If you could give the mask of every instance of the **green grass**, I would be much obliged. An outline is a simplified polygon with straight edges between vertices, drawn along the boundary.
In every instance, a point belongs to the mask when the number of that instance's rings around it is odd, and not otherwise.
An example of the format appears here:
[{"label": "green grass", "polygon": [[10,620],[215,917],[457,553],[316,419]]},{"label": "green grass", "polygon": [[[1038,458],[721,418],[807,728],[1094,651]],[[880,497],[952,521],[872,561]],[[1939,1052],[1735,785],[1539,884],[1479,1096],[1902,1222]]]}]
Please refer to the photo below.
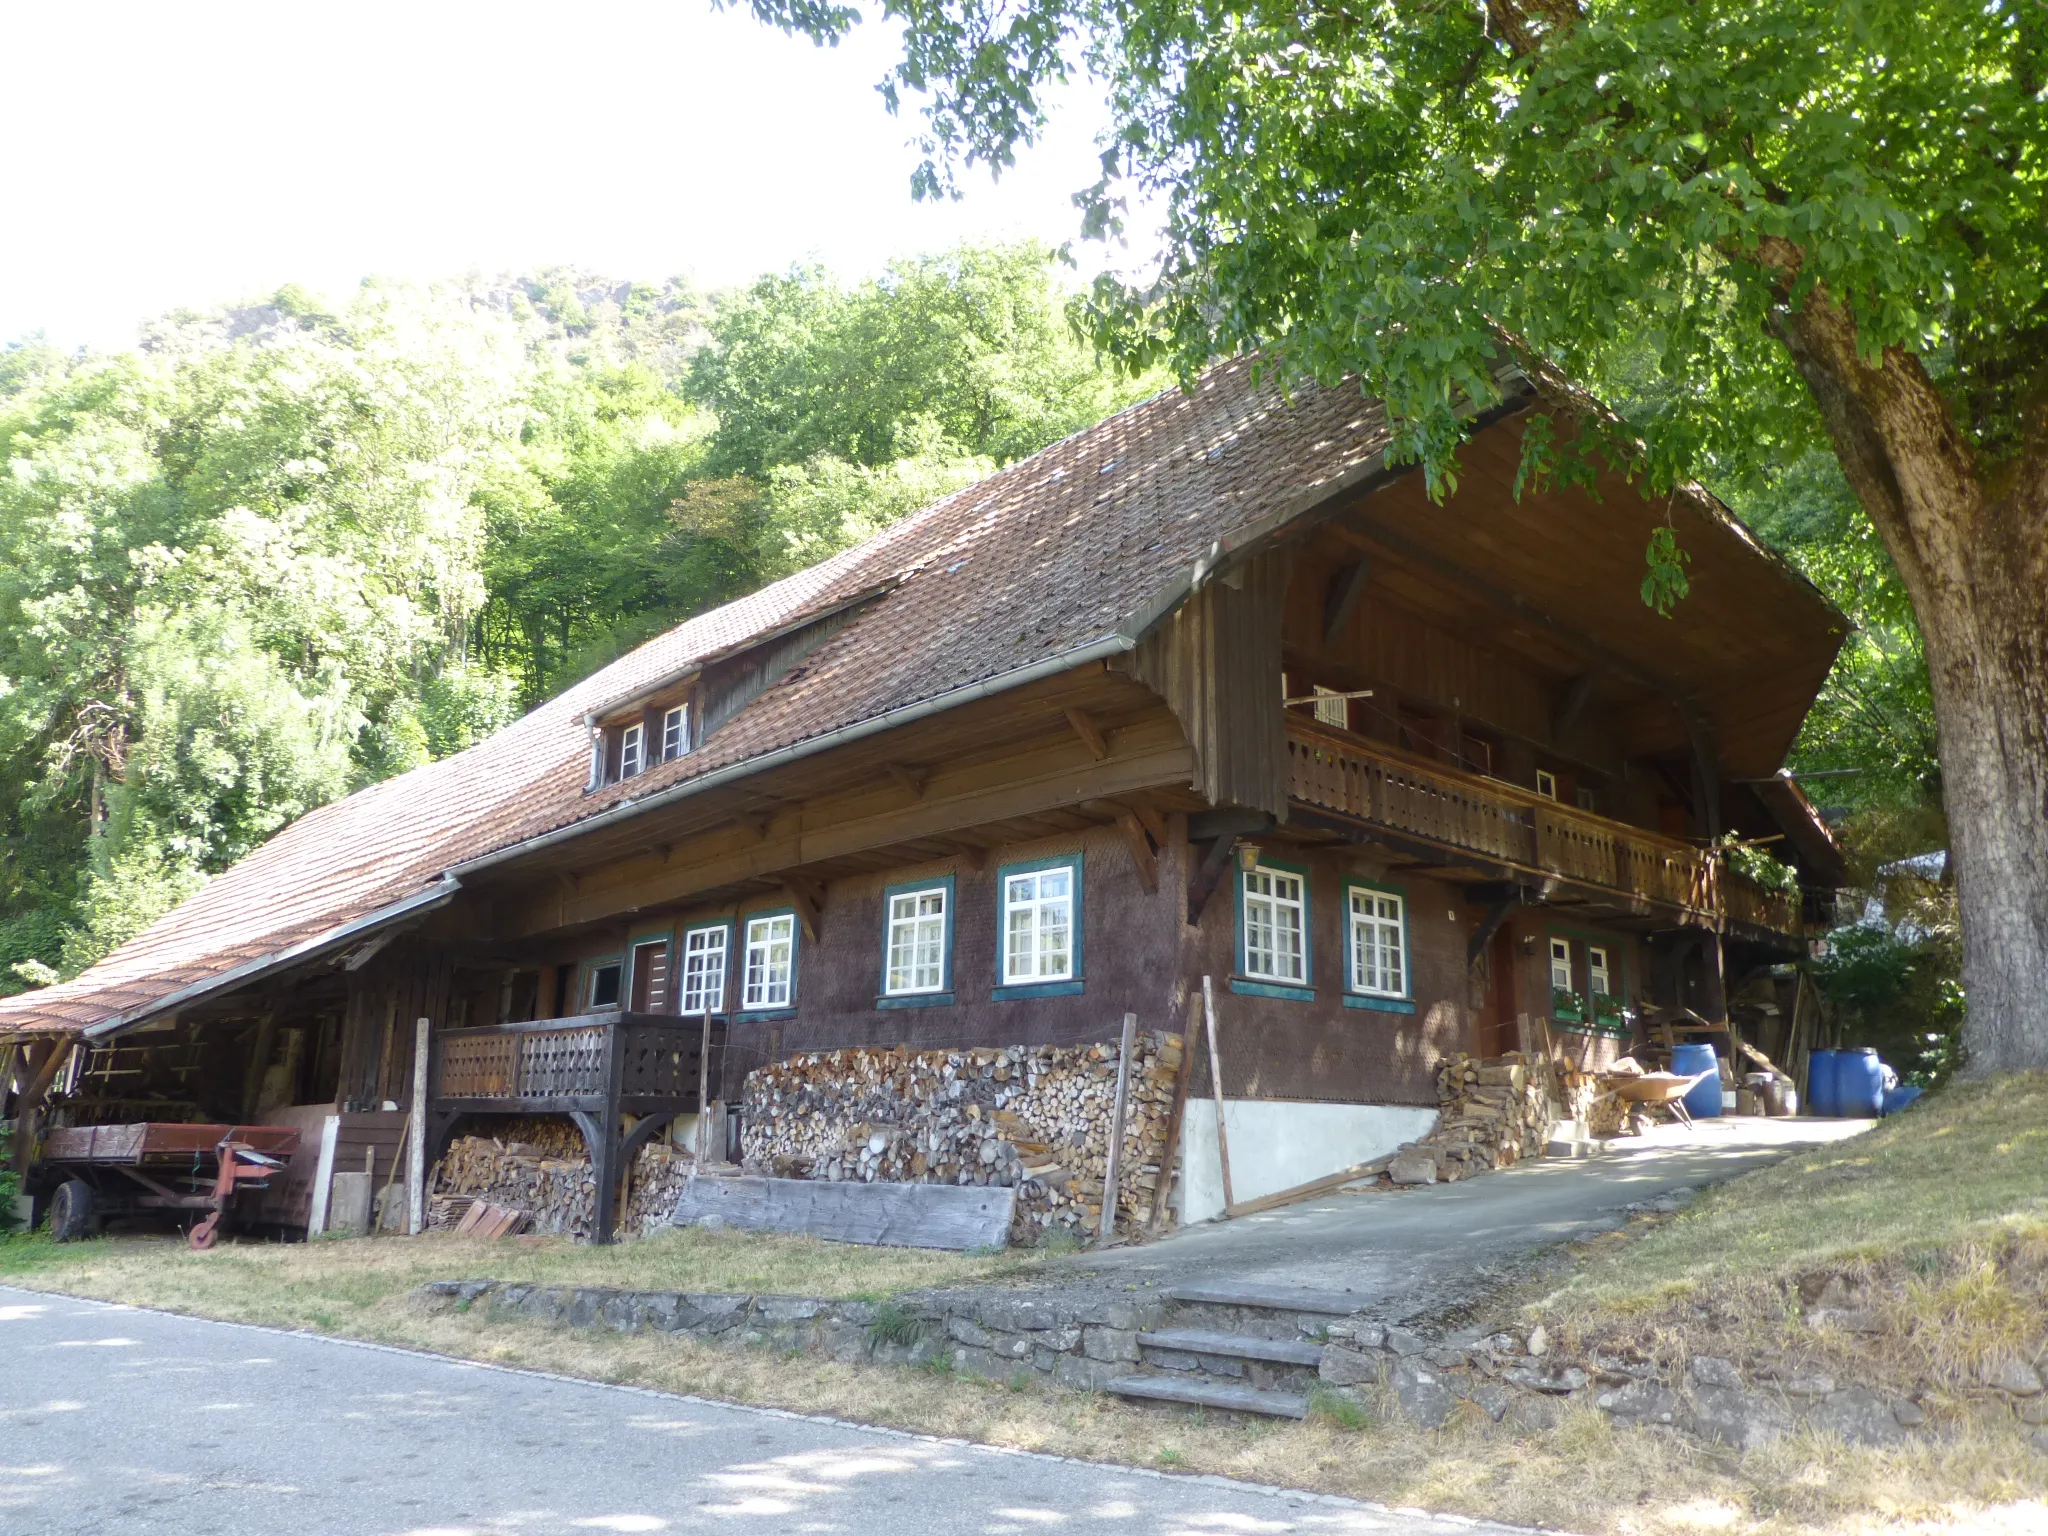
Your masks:
[{"label": "green grass", "polygon": [[1543,1300],[1543,1308],[1625,1310],[1760,1277],[1783,1277],[1850,1264],[1898,1265],[1932,1276],[1959,1248],[1999,1248],[2048,1235],[2048,1071],[1952,1085],[1862,1136],[1808,1152],[1712,1189],[1680,1216],[1640,1236],[1595,1246],[1580,1268]]},{"label": "green grass", "polygon": [[998,1280],[1028,1274],[1040,1261],[1033,1255],[980,1255],[836,1244],[808,1238],[687,1229],[597,1248],[560,1238],[484,1241],[435,1235],[412,1240],[378,1237],[290,1244],[235,1241],[205,1254],[192,1253],[174,1236],[117,1237],[60,1245],[39,1237],[0,1238],[0,1280],[243,1321],[341,1332],[429,1280],[465,1278],[658,1290],[773,1293],[816,1297],[881,1299],[920,1287]]}]

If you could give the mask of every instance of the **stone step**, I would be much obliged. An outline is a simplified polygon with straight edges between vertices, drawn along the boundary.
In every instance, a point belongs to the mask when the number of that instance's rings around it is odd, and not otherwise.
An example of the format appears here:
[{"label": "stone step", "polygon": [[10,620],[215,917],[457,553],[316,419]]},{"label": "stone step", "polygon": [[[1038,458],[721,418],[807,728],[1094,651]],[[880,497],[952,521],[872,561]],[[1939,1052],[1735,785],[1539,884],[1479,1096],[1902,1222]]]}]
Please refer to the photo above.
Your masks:
[{"label": "stone step", "polygon": [[1301,1288],[1238,1282],[1176,1286],[1167,1293],[1170,1299],[1177,1302],[1270,1311],[1309,1314],[1324,1317],[1340,1318],[1358,1311],[1365,1303],[1365,1298],[1351,1292],[1326,1292]]},{"label": "stone step", "polygon": [[1205,1356],[1280,1363],[1314,1368],[1321,1360],[1322,1346],[1304,1339],[1275,1339],[1216,1331],[1189,1328],[1140,1333],[1138,1341],[1141,1348],[1151,1348]]},{"label": "stone step", "polygon": [[1305,1419],[1308,1399],[1303,1394],[1233,1385],[1198,1377],[1176,1377],[1142,1374],[1120,1377],[1108,1382],[1107,1391],[1127,1397],[1295,1419]]}]

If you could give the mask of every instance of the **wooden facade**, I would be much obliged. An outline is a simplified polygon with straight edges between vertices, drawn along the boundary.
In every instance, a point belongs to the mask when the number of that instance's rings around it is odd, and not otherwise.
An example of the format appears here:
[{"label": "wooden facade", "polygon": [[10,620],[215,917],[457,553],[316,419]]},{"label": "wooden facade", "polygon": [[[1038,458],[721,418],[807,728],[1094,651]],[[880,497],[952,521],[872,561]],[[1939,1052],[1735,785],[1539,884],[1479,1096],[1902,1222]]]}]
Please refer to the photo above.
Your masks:
[{"label": "wooden facade", "polygon": [[[455,870],[453,898],[374,937],[179,1012],[176,1041],[214,1041],[243,1064],[191,1098],[208,1112],[330,1102],[343,1112],[423,1112],[436,1149],[453,1133],[513,1113],[566,1114],[581,1126],[601,1173],[600,1236],[608,1235],[622,1159],[677,1118],[738,1097],[747,1071],[796,1052],[851,1046],[963,1047],[1112,1040],[1126,1011],[1144,1027],[1185,1031],[1206,976],[1218,988],[1223,1082],[1194,1086],[1229,1098],[1430,1106],[1440,1056],[1523,1047],[1535,1020],[1587,1058],[1625,1047],[1629,1014],[1680,1001],[1714,1012],[1736,975],[1798,956],[1807,938],[1801,896],[1747,885],[1712,848],[1726,832],[1780,841],[1815,896],[1836,882],[1824,828],[1785,825],[1805,804],[1774,771],[1840,640],[1816,620],[1799,669],[1749,655],[1745,626],[1784,602],[1784,573],[1760,559],[1703,547],[1682,627],[1648,613],[1636,597],[1644,504],[1627,485],[1513,497],[1518,428],[1510,420],[1479,435],[1457,497],[1436,507],[1413,475],[1338,493],[1199,568],[1189,590],[1117,652],[954,701],[901,724],[529,839]],[[621,770],[616,725],[648,751],[669,711],[690,706],[685,751],[697,749],[858,614],[853,604],[594,711],[593,793]],[[1032,909],[1068,949],[1048,982],[1015,974],[1019,872],[1067,871],[1065,915]],[[433,1027],[430,1103],[410,1105],[415,1020]],[[891,991],[898,929],[923,944],[915,988]],[[90,1073],[152,1038],[143,1031],[92,1048]],[[716,943],[724,960],[715,999],[690,967]],[[73,1094],[73,1119],[117,1112]]]}]

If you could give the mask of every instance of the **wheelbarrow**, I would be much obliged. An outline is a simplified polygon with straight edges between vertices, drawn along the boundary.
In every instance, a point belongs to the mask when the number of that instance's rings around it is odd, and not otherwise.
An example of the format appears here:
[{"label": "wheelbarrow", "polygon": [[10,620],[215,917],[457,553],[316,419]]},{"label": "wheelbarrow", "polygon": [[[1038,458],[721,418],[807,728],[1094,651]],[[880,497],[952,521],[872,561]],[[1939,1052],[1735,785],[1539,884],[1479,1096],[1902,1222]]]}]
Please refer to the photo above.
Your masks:
[{"label": "wheelbarrow", "polygon": [[1603,1088],[1624,1102],[1643,1105],[1647,1108],[1668,1110],[1681,1123],[1690,1126],[1693,1122],[1683,1103],[1686,1093],[1714,1073],[1711,1069],[1696,1074],[1684,1075],[1665,1072],[1635,1074],[1604,1074],[1600,1079]]}]

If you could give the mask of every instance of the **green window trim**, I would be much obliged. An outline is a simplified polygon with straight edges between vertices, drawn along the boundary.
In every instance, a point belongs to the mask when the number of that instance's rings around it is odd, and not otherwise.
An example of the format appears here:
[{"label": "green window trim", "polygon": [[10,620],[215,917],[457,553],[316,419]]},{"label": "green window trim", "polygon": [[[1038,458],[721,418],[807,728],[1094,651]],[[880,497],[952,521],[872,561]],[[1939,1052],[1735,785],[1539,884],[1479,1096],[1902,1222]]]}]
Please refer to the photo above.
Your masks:
[{"label": "green window trim", "polygon": [[[1383,1011],[1414,1012],[1414,976],[1412,956],[1412,918],[1413,904],[1406,887],[1350,877],[1343,884],[1343,959],[1346,1005],[1351,1006],[1386,1005]],[[1401,905],[1399,921],[1402,989],[1398,992],[1369,991],[1361,986],[1354,972],[1353,957],[1351,895],[1358,889],[1397,898]]]},{"label": "green window trim", "polygon": [[[953,966],[955,936],[956,876],[949,874],[888,885],[883,892],[881,926],[881,983],[876,1003],[880,1007],[932,1006],[942,998],[947,1003],[953,1002],[954,989]],[[889,987],[890,955],[893,903],[897,897],[934,891],[944,892],[940,960],[940,981],[936,988],[890,992]]]},{"label": "green window trim", "polygon": [[1227,984],[1233,994],[1293,1001],[1314,1001],[1317,995],[1315,988],[1242,977],[1230,977]]},{"label": "green window trim", "polygon": [[[1236,899],[1235,973],[1231,983],[1232,989],[1246,995],[1273,996],[1305,999],[1314,997],[1312,880],[1307,866],[1262,858],[1254,871],[1237,871],[1234,883]],[[1246,955],[1246,882],[1258,869],[1293,876],[1301,881],[1302,976],[1299,980],[1249,972]],[[1245,992],[1236,985],[1239,980],[1255,986],[1280,990],[1261,992]]]},{"label": "green window trim", "polygon": [[[1077,852],[1000,865],[997,870],[996,953],[996,983],[990,999],[996,1001],[1042,996],[1077,995],[1085,990],[1084,914],[1085,910],[1085,862],[1083,852]],[[1064,977],[1012,981],[1008,979],[1010,932],[1008,890],[1010,878],[1061,868],[1070,870],[1069,973]]]},{"label": "green window trim", "polygon": [[[739,1006],[732,1011],[754,1018],[780,1013],[794,1014],[799,991],[802,945],[802,926],[794,906],[781,906],[742,913],[737,920],[739,945],[738,964]],[[790,973],[787,1001],[750,1005],[746,1004],[748,931],[752,923],[787,916],[791,923]]]}]

